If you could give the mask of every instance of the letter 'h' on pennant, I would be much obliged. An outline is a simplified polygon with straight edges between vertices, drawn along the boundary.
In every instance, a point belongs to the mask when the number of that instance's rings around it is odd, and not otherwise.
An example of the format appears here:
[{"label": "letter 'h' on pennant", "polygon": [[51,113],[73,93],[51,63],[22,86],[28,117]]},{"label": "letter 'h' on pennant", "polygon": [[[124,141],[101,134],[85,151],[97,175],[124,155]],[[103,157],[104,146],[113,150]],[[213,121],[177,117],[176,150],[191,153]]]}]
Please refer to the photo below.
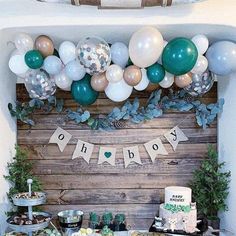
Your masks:
[{"label": "letter 'h' on pennant", "polygon": [[51,137],[49,141],[49,143],[56,143],[58,146],[61,152],[63,152],[66,146],[70,140],[72,136],[72,135],[63,129],[59,127],[58,127]]},{"label": "letter 'h' on pennant", "polygon": [[89,165],[90,159],[91,157],[93,152],[94,146],[95,145],[79,140],[78,140],[75,151],[74,152],[72,158],[73,159],[80,157],[82,157]]}]

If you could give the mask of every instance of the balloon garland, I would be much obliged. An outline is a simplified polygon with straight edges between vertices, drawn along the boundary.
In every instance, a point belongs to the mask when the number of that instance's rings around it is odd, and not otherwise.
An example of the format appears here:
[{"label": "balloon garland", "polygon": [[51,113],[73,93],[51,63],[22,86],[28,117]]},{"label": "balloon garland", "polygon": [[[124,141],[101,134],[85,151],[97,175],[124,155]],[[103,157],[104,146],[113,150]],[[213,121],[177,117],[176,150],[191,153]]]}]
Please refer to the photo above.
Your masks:
[{"label": "balloon garland", "polygon": [[14,40],[16,49],[10,57],[9,64],[10,70],[18,76],[24,79],[26,87],[30,97],[43,100],[47,99],[55,93],[57,87],[66,91],[71,91],[72,97],[81,105],[89,105],[95,102],[98,96],[99,92],[104,92],[108,98],[115,102],[122,102],[129,98],[133,90],[141,91],[146,89],[150,83],[158,84],[165,89],[169,88],[174,84],[178,87],[183,89],[192,96],[200,96],[209,91],[213,85],[214,79],[213,74],[220,75],[227,75],[236,70],[236,47],[235,43],[228,41],[222,41],[214,43],[209,48],[209,39],[204,35],[197,35],[190,39],[181,37],[175,38],[168,42],[164,40],[162,35],[155,27],[143,27],[132,35],[128,46],[121,42],[116,42],[110,45],[102,38],[94,37],[88,37],[80,40],[77,46],[72,42],[66,40],[60,44],[58,51],[55,48],[53,40],[49,36],[41,35],[34,41],[30,35],[23,33],[18,34]]}]

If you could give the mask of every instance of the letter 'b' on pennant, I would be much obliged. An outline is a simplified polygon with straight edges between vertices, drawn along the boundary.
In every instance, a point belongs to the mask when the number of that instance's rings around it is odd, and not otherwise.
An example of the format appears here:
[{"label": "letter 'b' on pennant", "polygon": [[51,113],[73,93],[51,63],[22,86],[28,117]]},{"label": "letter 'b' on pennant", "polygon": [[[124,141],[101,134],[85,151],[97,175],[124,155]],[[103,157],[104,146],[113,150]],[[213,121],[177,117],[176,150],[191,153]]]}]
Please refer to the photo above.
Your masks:
[{"label": "letter 'b' on pennant", "polygon": [[71,139],[72,135],[63,129],[59,127],[58,127],[51,137],[49,141],[49,143],[56,143],[58,146],[61,152],[63,152],[70,139]]},{"label": "letter 'b' on pennant", "polygon": [[176,126],[164,135],[165,137],[171,145],[172,146],[174,151],[175,151],[177,147],[179,142],[183,141],[187,141],[188,139],[188,138],[178,126]]},{"label": "letter 'b' on pennant", "polygon": [[90,159],[92,155],[94,147],[94,145],[80,140],[78,140],[75,151],[74,151],[72,159],[74,159],[80,157],[81,157],[89,164]]},{"label": "letter 'b' on pennant", "polygon": [[165,148],[160,138],[157,138],[144,144],[145,147],[152,161],[153,162],[154,162],[157,156],[160,155],[168,155],[168,153]]},{"label": "letter 'b' on pennant", "polygon": [[126,169],[130,163],[133,162],[134,162],[141,165],[142,163],[140,157],[138,146],[132,146],[134,147],[129,147],[123,148],[123,151],[125,166]]}]

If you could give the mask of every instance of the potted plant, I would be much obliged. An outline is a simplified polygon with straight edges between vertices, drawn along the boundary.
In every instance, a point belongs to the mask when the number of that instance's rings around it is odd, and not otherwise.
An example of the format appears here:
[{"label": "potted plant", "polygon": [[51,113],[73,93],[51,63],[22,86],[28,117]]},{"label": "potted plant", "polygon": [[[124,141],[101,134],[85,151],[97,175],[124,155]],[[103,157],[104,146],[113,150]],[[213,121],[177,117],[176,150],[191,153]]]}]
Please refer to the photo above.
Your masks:
[{"label": "potted plant", "polygon": [[217,215],[219,211],[228,211],[227,205],[225,201],[229,193],[229,187],[231,172],[223,172],[223,168],[225,164],[224,162],[218,164],[218,156],[217,151],[210,144],[208,148],[207,156],[202,162],[200,168],[196,170],[193,175],[193,179],[189,184],[192,189],[193,197],[197,204],[198,212],[206,218],[208,222],[208,225],[215,229],[219,229],[220,221]]}]

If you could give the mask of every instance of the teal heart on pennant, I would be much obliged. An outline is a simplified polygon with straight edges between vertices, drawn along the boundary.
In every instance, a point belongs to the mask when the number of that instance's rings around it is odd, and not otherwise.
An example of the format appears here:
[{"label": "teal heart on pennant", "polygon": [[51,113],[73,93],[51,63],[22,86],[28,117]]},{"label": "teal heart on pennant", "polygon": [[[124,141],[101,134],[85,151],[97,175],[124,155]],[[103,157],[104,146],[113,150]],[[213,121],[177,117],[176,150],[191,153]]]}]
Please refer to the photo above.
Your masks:
[{"label": "teal heart on pennant", "polygon": [[110,158],[112,155],[112,153],[110,152],[105,152],[104,154],[106,158]]}]

